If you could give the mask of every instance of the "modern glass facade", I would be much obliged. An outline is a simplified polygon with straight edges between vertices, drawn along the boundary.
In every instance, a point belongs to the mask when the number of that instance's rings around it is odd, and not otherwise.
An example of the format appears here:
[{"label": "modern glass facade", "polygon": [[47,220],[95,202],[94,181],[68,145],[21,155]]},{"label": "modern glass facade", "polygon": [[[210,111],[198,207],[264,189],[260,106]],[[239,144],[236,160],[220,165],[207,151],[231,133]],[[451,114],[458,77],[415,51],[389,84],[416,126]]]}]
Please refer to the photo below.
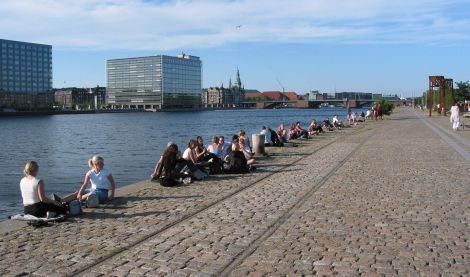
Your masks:
[{"label": "modern glass facade", "polygon": [[41,105],[41,103],[37,103],[38,99],[43,99],[37,95],[51,93],[52,87],[52,45],[47,45],[39,44],[15,41],[0,39],[0,106],[20,108],[24,108]]},{"label": "modern glass facade", "polygon": [[187,108],[198,107],[201,102],[202,74],[202,63],[198,57],[183,54],[175,57],[162,55],[143,57],[107,60],[107,104],[119,108],[141,108],[158,110],[168,108]]}]

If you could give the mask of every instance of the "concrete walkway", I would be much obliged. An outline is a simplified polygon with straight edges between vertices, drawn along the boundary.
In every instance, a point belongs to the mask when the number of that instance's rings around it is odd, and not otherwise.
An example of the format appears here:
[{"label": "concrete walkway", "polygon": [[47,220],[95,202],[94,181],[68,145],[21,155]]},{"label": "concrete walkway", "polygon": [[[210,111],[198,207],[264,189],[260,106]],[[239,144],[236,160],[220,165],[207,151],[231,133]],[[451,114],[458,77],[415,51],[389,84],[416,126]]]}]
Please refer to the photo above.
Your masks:
[{"label": "concrete walkway", "polygon": [[321,275],[374,276],[390,275],[455,276],[470,274],[469,207],[470,188],[466,174],[469,168],[465,155],[470,148],[466,143],[466,133],[447,134],[443,120],[425,118],[422,113],[405,108],[397,110],[390,120],[368,123],[364,128],[353,128],[329,134],[313,141],[302,142],[301,146],[273,149],[271,157],[264,160],[259,172],[242,176],[216,176],[212,180],[178,188],[164,188],[144,182],[120,191],[120,196],[112,205],[87,212],[72,221],[38,229],[26,227],[7,232],[0,236],[0,275],[87,276],[295,276]]}]

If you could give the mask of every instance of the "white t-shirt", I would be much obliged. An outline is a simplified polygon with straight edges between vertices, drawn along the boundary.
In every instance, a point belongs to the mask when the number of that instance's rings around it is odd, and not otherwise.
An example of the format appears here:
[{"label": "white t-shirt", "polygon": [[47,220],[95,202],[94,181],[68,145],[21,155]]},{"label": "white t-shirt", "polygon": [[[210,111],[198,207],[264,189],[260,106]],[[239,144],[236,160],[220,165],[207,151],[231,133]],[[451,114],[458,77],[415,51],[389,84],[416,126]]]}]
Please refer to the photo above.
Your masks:
[{"label": "white t-shirt", "polygon": [[36,204],[35,203],[41,202],[39,197],[38,186],[38,185],[41,180],[40,178],[29,176],[31,177],[25,177],[21,179],[20,186],[24,206]]},{"label": "white t-shirt", "polygon": [[265,136],[264,143],[266,144],[270,144],[272,141],[271,136],[271,132],[269,130],[265,129],[261,131],[260,134]]},{"label": "white t-shirt", "polygon": [[189,146],[184,152],[183,155],[183,159],[188,160],[190,160],[190,154],[192,150],[191,148],[190,150]]},{"label": "white t-shirt", "polygon": [[339,120],[337,116],[334,116],[332,120],[333,123],[339,123]]},{"label": "white t-shirt", "polygon": [[89,170],[86,174],[90,179],[92,190],[99,189],[111,189],[111,184],[109,181],[108,176],[112,174],[107,170],[103,168],[101,171],[96,174],[94,170],[93,169]]},{"label": "white t-shirt", "polygon": [[252,153],[250,147],[247,145],[245,145],[243,153],[244,154],[246,159],[248,160],[252,159]]}]

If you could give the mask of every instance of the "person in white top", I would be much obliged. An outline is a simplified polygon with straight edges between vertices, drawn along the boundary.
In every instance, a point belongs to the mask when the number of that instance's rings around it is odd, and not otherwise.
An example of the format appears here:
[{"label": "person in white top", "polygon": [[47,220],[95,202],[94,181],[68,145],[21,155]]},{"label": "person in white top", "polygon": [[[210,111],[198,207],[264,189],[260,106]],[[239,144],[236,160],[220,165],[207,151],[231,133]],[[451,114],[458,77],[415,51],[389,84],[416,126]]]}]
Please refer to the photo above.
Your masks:
[{"label": "person in white top", "polygon": [[[100,204],[107,200],[114,198],[115,190],[116,185],[113,177],[110,172],[106,169],[104,169],[104,159],[98,155],[94,155],[88,162],[91,169],[87,172],[85,176],[84,181],[78,193],[77,199],[82,200],[87,200],[91,193],[95,193],[98,197]],[[87,193],[86,188],[91,184],[91,188]],[[111,195],[109,195],[109,190],[111,190]]]},{"label": "person in white top", "polygon": [[266,128],[266,126],[262,126],[262,130],[261,130],[260,134],[265,136],[264,139],[264,145],[267,146],[271,146],[273,145],[271,133],[269,128]]},{"label": "person in white top", "polygon": [[450,121],[452,124],[453,131],[457,131],[459,127],[460,123],[460,118],[459,114],[460,112],[459,107],[456,101],[454,101],[454,103],[450,110],[451,114],[450,119]]},{"label": "person in white top", "polygon": [[49,213],[60,214],[66,214],[67,210],[65,206],[62,202],[69,202],[76,199],[76,193],[68,196],[63,199],[59,199],[59,201],[50,199],[45,195],[45,186],[44,181],[37,177],[38,175],[39,167],[36,161],[28,161],[23,169],[24,175],[20,182],[20,186],[24,209],[24,213],[38,217],[54,217]]}]

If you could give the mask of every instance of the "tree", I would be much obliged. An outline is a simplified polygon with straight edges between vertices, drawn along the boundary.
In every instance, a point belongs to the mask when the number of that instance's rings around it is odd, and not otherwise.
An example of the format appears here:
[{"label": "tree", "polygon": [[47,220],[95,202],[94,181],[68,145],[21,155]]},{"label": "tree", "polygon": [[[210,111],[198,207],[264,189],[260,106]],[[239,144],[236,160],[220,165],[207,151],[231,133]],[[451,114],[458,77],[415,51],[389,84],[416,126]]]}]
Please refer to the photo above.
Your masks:
[{"label": "tree", "polygon": [[375,102],[375,104],[380,104],[382,106],[382,110],[384,115],[390,115],[395,107],[394,104],[391,103],[385,99],[381,99]]},{"label": "tree", "polygon": [[458,82],[455,82],[455,83],[457,87],[455,90],[455,97],[457,101],[470,100],[470,85],[469,81],[464,82],[462,81]]}]

